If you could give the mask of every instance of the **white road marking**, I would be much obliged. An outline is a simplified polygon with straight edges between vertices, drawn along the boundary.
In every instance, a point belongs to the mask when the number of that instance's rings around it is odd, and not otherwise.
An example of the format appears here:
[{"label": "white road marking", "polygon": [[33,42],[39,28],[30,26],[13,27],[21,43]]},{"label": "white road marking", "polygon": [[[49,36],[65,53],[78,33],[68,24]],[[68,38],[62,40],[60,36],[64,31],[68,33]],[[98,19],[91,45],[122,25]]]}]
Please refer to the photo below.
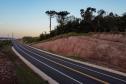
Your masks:
[{"label": "white road marking", "polygon": [[18,51],[17,53],[17,51],[13,46],[12,48],[13,52],[27,65],[29,67],[43,79],[48,81],[49,83],[50,84],[59,84],[59,83],[46,74],[43,72],[38,68],[30,62],[24,58],[21,54],[20,55]]},{"label": "white road marking", "polygon": [[83,83],[71,77],[60,71],[50,66],[39,60],[35,58],[28,54],[18,47],[17,48],[30,57],[35,60],[48,67],[52,69],[61,74],[74,81],[78,83],[79,84],[83,84]]},{"label": "white road marking", "polygon": [[126,83],[126,81],[122,79],[116,77],[106,74],[99,72],[95,70],[84,67],[70,62],[62,60],[63,59],[58,59],[59,58],[51,57],[57,59],[61,61],[74,65],[87,70],[90,71],[95,72],[102,75],[109,77],[114,79],[119,80]]},{"label": "white road marking", "polygon": [[[28,49],[26,49],[20,45],[19,46],[25,50],[31,53],[34,54],[49,61],[57,64],[57,63],[47,58],[40,55],[36,53],[30,51]],[[96,80],[96,81],[102,82],[102,83],[107,84],[105,81],[102,80],[95,77],[94,77],[87,74],[86,75],[84,75],[85,73],[83,74],[84,76],[90,77],[89,78],[93,79],[93,80]],[[65,66],[65,65],[64,65]],[[67,66],[66,67],[67,67]],[[71,68],[72,69],[72,68]],[[82,73],[82,72],[81,73]],[[82,74],[81,75],[82,75]]]},{"label": "white road marking", "polygon": [[[99,72],[98,71],[87,68],[76,64],[74,64],[70,62],[62,60],[63,59],[56,58],[52,56],[54,58],[62,61],[73,65],[77,66],[81,68],[86,69],[90,71],[98,73],[102,75],[107,76],[114,79],[119,80],[126,83],[126,81],[122,79],[116,77],[106,74]],[[30,47],[30,46],[29,45],[29,47]],[[31,48],[32,48],[32,47],[31,46]],[[54,54],[54,56],[55,56],[55,55]]]}]

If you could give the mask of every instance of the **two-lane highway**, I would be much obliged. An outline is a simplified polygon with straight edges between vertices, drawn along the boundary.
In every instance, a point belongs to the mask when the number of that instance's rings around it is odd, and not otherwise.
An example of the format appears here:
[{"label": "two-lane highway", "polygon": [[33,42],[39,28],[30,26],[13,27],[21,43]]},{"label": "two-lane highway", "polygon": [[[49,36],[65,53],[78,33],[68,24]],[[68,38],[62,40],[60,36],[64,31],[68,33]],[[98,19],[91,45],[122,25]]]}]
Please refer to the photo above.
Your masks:
[{"label": "two-lane highway", "polygon": [[124,76],[123,76],[109,72],[96,68],[79,63],[66,59],[56,56],[55,55],[40,51],[33,48],[29,46],[22,44],[19,43],[15,41],[13,41],[13,46],[17,52],[21,55],[27,60],[37,67],[38,68],[43,72],[59,83],[62,84],[126,84],[126,77]]}]

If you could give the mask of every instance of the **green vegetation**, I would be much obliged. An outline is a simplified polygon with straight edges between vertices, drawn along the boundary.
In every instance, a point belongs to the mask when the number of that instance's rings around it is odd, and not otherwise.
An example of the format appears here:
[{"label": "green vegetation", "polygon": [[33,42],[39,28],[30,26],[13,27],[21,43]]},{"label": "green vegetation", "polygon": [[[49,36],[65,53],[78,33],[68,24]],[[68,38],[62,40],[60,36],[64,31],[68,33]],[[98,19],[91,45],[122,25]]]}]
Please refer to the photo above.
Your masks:
[{"label": "green vegetation", "polygon": [[72,15],[68,16],[70,13],[66,11],[58,11],[60,12],[53,11],[53,17],[55,12],[55,16],[57,20],[58,24],[53,31],[52,29],[50,33],[51,34],[45,34],[47,33],[43,34],[43,32],[40,36],[40,40],[44,40],[55,36],[71,32],[80,33],[86,33],[93,32],[97,33],[101,32],[99,33],[107,32],[116,33],[121,32],[125,32],[126,30],[126,13],[122,14],[124,15],[119,16],[119,15],[112,12],[108,13],[104,10],[103,9],[99,10],[96,10],[96,8],[88,7],[88,8],[84,10],[85,9],[81,9],[80,12],[80,14],[82,18],[78,18]]},{"label": "green vegetation", "polygon": [[[80,9],[80,14],[81,18],[78,18],[72,15],[69,15],[70,13],[66,11],[57,11],[59,12],[52,10],[44,12],[50,17],[50,33],[45,33],[47,32],[40,34],[40,36],[36,39],[38,40],[34,40],[37,38],[35,37],[31,37],[30,39],[28,38],[24,40],[27,43],[35,42],[44,40],[54,37],[58,35],[66,34],[71,32],[80,33],[91,33],[89,32],[98,33],[104,33],[102,32],[109,33],[116,33],[125,32],[126,30],[126,13],[125,13],[121,15],[116,14],[112,12],[108,13],[104,10],[103,9],[97,10],[96,9],[96,8],[89,7],[86,9]],[[55,16],[58,24],[53,31],[52,29],[51,31],[51,18],[54,18]]]},{"label": "green vegetation", "polygon": [[3,40],[3,42],[1,39],[0,44],[0,48],[6,47],[10,45],[11,45],[11,41],[7,40]]},{"label": "green vegetation", "polygon": [[30,43],[39,41],[39,37],[34,37],[26,36],[22,38],[23,42],[28,43]]},{"label": "green vegetation", "polygon": [[22,64],[19,65],[19,63],[16,68],[16,73],[18,77],[19,80],[17,81],[21,84],[48,84],[48,82],[43,80],[39,77],[38,78],[36,74],[33,74],[33,71],[32,71],[26,66]]},{"label": "green vegetation", "polygon": [[[54,40],[66,37],[66,38],[72,36],[89,36],[93,34],[92,32],[90,33],[81,33],[71,32],[69,33],[62,34],[60,35],[54,36],[50,38],[51,37],[45,38],[43,37],[45,36],[41,36],[45,39],[38,41],[41,42],[45,42]],[[37,43],[39,42],[35,42],[32,44]]]},{"label": "green vegetation", "polygon": [[12,62],[14,65],[15,71],[16,69],[16,73],[18,84],[48,84],[48,82],[42,79],[29,68],[17,57],[11,49],[11,41],[0,41],[0,46],[3,46],[1,47],[0,48],[0,52],[4,53]]}]

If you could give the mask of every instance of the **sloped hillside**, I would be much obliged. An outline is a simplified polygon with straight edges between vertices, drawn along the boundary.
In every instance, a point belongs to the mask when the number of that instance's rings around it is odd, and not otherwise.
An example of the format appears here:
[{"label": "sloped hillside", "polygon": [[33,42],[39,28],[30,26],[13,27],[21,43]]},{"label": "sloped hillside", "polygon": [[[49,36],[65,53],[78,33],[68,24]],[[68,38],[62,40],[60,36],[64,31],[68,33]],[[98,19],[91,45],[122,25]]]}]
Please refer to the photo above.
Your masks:
[{"label": "sloped hillside", "polygon": [[46,42],[36,44],[32,45],[38,48],[50,51],[66,56],[71,56],[85,60],[87,60],[96,64],[108,66],[106,67],[113,67],[117,69],[119,69],[123,71],[126,71],[126,40],[126,36],[117,35],[109,34],[111,35],[99,34],[101,35],[94,34],[96,35],[88,36],[72,36],[58,39]]}]

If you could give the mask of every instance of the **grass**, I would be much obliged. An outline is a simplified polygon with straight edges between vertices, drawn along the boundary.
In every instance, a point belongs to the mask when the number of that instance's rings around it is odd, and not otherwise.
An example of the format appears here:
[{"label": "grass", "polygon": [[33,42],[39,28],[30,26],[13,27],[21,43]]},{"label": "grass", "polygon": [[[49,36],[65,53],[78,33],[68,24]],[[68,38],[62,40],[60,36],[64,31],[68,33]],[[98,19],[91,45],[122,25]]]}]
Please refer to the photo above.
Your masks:
[{"label": "grass", "polygon": [[90,33],[81,33],[69,32],[71,33],[67,33],[59,35],[52,37],[49,38],[41,41],[39,41],[33,42],[28,44],[31,45],[44,42],[52,41],[58,39],[71,37],[69,36],[89,36],[93,34],[92,32]]},{"label": "grass", "polygon": [[51,37],[40,41],[38,40],[39,41],[34,41],[30,43],[26,43],[30,45],[31,45],[39,43],[46,42],[58,39],[62,38],[66,38],[72,36],[91,36],[97,34],[117,34],[126,35],[126,32],[96,32],[82,33],[71,32],[63,34],[62,34]]},{"label": "grass", "polygon": [[48,82],[43,80],[39,77],[37,77],[37,75],[30,70],[30,69],[25,66],[17,65],[16,68],[17,66],[16,71],[16,73],[18,77],[19,81],[18,79],[19,83],[20,84],[48,84]]},{"label": "grass", "polygon": [[18,84],[48,84],[48,82],[44,80],[35,73],[21,61],[15,54],[11,49],[11,45],[10,47],[11,43],[8,42],[6,43],[7,42],[3,43],[0,41],[0,42],[2,46],[3,47],[0,47],[2,53],[3,53],[11,60],[15,67],[16,73]]},{"label": "grass", "polygon": [[11,41],[7,40],[2,40],[4,41],[0,40],[0,48],[5,47],[7,47],[11,45]]}]

